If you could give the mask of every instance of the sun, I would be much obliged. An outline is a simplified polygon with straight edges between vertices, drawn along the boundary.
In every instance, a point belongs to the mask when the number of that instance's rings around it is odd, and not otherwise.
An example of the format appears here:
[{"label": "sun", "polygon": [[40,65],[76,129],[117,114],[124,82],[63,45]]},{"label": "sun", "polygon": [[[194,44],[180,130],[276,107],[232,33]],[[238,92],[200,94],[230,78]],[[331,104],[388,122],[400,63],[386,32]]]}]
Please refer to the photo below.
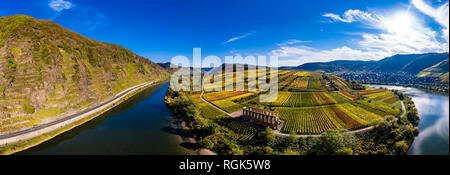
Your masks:
[{"label": "sun", "polygon": [[410,32],[414,32],[415,25],[417,21],[414,16],[409,13],[405,12],[401,13],[398,13],[384,19],[383,20],[381,24],[382,25],[381,27],[385,28],[388,32],[392,33],[401,34],[406,34],[404,35],[413,34]]}]

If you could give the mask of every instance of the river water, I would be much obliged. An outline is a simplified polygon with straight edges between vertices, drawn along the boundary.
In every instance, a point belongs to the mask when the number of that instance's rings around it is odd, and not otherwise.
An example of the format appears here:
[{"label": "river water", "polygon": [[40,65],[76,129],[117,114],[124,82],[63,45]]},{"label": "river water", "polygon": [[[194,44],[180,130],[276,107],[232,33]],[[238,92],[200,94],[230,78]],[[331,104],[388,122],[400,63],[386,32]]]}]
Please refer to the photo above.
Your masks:
[{"label": "river water", "polygon": [[[90,121],[37,146],[18,153],[19,154],[150,154],[154,155],[161,154],[193,154],[193,151],[187,149],[183,146],[181,138],[173,131],[173,116],[171,112],[164,103],[164,95],[170,83],[167,83],[149,88],[109,111]],[[409,88],[396,86],[374,85],[367,85],[373,87],[384,87],[390,89],[397,89],[412,97],[420,116],[419,128],[420,132],[407,154],[419,155],[440,154],[448,155],[449,151],[449,97],[447,96],[426,92],[415,88]]]},{"label": "river water", "polygon": [[19,154],[147,154],[156,155],[161,154],[165,155],[190,154],[193,152],[183,146],[181,138],[174,132],[173,125],[173,114],[167,107],[164,102],[164,96],[169,84],[168,83],[151,87],[133,97],[109,111],[84,124],[77,127],[37,146],[18,153]]},{"label": "river water", "polygon": [[419,114],[420,120],[418,127],[419,127],[419,134],[414,141],[407,154],[416,155],[449,155],[449,97],[444,95],[436,94],[415,88],[397,86],[379,85],[366,85],[368,86],[377,88],[382,87],[389,89],[396,89],[403,92],[407,95],[412,97]]}]

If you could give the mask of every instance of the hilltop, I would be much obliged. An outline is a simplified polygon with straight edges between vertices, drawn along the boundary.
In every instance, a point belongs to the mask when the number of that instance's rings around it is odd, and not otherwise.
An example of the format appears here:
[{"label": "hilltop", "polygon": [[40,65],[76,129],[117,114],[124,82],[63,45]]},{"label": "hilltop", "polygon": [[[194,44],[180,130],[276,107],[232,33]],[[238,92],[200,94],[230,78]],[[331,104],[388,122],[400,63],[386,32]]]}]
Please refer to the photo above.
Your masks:
[{"label": "hilltop", "polygon": [[419,77],[435,77],[439,78],[442,82],[448,82],[449,80],[449,75],[448,77],[449,71],[449,60],[448,58],[430,67],[423,70],[419,73],[416,75]]},{"label": "hilltop", "polygon": [[[438,64],[443,61],[448,60],[450,54],[446,53],[427,53],[425,54],[410,54],[400,55],[400,54],[385,58],[378,61],[362,61],[340,60],[330,62],[326,62],[308,63],[295,67],[282,67],[281,69],[289,70],[306,71],[322,72],[331,73],[351,73],[355,72],[374,73],[399,73],[411,75],[419,77],[424,77],[427,75],[419,73],[433,66]],[[439,73],[445,73],[449,72],[449,67],[442,66]]]},{"label": "hilltop", "polygon": [[47,20],[41,20],[24,15],[0,17],[0,73],[4,76],[0,76],[0,133],[23,129],[57,119],[59,114],[76,111],[82,108],[94,106],[111,98],[118,93],[130,87],[146,82],[166,78],[169,74],[162,68],[148,59],[142,57],[119,45],[102,42],[87,38],[73,31],[66,29],[54,22]]}]

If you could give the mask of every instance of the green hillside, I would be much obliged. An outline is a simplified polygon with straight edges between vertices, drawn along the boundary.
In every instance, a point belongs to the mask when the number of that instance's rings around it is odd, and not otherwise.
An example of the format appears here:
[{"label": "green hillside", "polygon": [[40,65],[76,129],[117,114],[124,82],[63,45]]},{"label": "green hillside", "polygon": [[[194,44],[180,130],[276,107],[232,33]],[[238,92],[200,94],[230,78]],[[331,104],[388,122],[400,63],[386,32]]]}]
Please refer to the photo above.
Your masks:
[{"label": "green hillside", "polygon": [[53,120],[59,118],[54,116],[67,112],[72,112],[85,107],[93,106],[132,86],[153,80],[157,80],[167,77],[168,73],[163,68],[147,59],[137,55],[131,51],[121,46],[98,41],[87,38],[79,34],[64,28],[54,22],[46,20],[40,20],[23,15],[0,17],[0,72],[3,76],[0,76],[0,133],[21,129]]},{"label": "green hillside", "polygon": [[425,69],[416,75],[419,77],[439,77],[441,81],[446,82],[450,81],[449,80],[448,78],[449,66],[449,60],[447,57],[447,59],[436,64],[430,67]]},{"label": "green hillside", "polygon": [[[437,64],[449,58],[448,53],[428,53],[424,54],[416,54],[396,55],[382,59],[378,61],[361,61],[341,60],[323,63],[322,62],[312,63],[308,63],[295,67],[283,67],[280,69],[303,71],[328,72],[326,73],[358,72],[366,72],[389,73],[405,73],[415,75],[427,68]],[[448,72],[448,65],[447,70]]]}]

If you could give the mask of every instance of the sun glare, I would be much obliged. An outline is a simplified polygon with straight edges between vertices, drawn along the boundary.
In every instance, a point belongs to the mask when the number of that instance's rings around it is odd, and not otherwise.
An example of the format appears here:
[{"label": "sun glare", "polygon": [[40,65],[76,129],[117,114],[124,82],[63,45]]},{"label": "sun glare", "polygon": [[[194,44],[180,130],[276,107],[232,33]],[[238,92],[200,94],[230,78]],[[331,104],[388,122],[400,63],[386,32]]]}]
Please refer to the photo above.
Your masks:
[{"label": "sun glare", "polygon": [[385,28],[388,32],[400,34],[407,34],[413,31],[414,25],[416,22],[415,18],[411,14],[402,12],[404,13],[398,13],[390,17],[385,18],[381,24],[383,28]]}]

